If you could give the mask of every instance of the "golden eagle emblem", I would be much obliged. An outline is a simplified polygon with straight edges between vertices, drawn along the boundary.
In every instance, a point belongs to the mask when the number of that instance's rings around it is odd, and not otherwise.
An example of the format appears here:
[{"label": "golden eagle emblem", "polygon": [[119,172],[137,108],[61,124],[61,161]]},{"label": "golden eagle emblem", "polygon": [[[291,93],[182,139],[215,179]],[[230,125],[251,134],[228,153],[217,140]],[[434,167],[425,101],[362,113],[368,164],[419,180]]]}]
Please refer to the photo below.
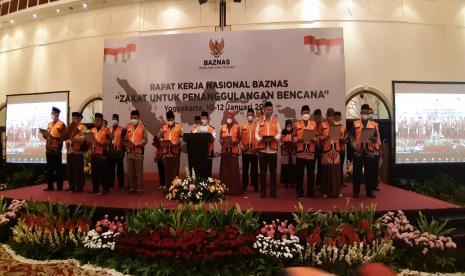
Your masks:
[{"label": "golden eagle emblem", "polygon": [[210,51],[211,49],[211,54],[216,58],[220,57],[223,52],[224,46],[224,40],[223,37],[221,41],[219,44],[217,40],[214,41],[214,43],[212,39],[210,39],[209,45]]}]

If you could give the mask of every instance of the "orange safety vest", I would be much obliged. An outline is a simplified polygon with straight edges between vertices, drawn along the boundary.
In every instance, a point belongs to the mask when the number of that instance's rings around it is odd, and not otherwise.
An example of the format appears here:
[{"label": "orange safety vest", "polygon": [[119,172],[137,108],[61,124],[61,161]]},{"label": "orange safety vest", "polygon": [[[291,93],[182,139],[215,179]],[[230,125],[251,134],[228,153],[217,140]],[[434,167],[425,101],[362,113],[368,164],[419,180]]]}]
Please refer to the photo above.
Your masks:
[{"label": "orange safety vest", "polygon": [[[347,134],[347,129],[345,125],[341,125],[341,136],[344,140],[346,138]],[[345,151],[344,142],[339,139],[338,142],[340,151]]]},{"label": "orange safety vest", "polygon": [[[307,126],[306,127],[303,120],[300,120],[295,123],[295,132],[296,138],[300,139],[303,138],[304,130],[316,131],[317,130],[317,126],[315,121],[310,120],[307,122]],[[311,153],[315,153],[315,149],[316,145],[314,142],[310,142],[310,144],[305,144],[304,140],[296,143],[296,151],[299,153],[306,151],[307,151]]]},{"label": "orange safety vest", "polygon": [[[134,130],[134,126],[131,122],[126,126],[127,134],[127,139],[133,143],[136,144],[141,144],[144,139],[144,135],[145,127],[143,123],[139,121],[139,123],[135,129]],[[134,147],[130,147],[126,148],[127,152],[134,152],[134,153],[143,155],[144,153],[144,146],[136,146]]]},{"label": "orange safety vest", "polygon": [[255,135],[257,124],[256,122],[252,122],[252,125],[250,126],[248,121],[247,121],[243,123],[241,130],[241,144],[242,152],[245,153],[250,154],[255,152],[257,148],[257,141]]},{"label": "orange safety vest", "polygon": [[182,134],[182,125],[176,122],[172,128],[170,128],[166,121],[164,122],[161,128],[164,142],[165,141],[169,141],[175,146],[162,146],[162,148],[161,155],[165,155],[170,153],[176,155],[180,155],[181,151],[180,143],[179,142],[181,138]]},{"label": "orange safety vest", "polygon": [[[261,119],[257,122],[259,129],[259,134],[260,138],[261,138],[265,136],[276,136],[278,133],[278,120],[276,116],[273,116],[270,122],[266,121],[265,117]],[[270,148],[275,151],[279,150],[278,149],[278,145],[277,141],[273,140],[273,141],[269,143]],[[259,150],[263,150],[266,149],[266,143],[265,143],[261,140],[258,146]]]},{"label": "orange safety vest", "polygon": [[[238,124],[232,124],[231,129],[230,127],[229,129],[227,124],[223,124],[221,130],[220,134],[220,138],[225,138],[223,137],[231,136],[233,144],[234,143],[236,143],[240,141],[240,136],[239,131],[240,129]],[[221,153],[222,155],[226,154],[230,152],[234,155],[239,155],[239,148],[238,144],[229,145],[223,144],[222,143]]]},{"label": "orange safety vest", "polygon": [[[83,150],[83,142],[72,142],[71,145],[73,151],[78,152]],[[77,129],[76,134],[71,138],[73,139],[79,137],[77,136],[82,136],[82,135],[85,125],[81,124],[80,123],[77,127]]]},{"label": "orange safety vest", "polygon": [[47,140],[46,147],[50,148],[54,150],[61,151],[63,144],[61,137],[60,129],[64,129],[65,125],[62,121],[58,120],[56,123],[52,121],[53,122],[48,123],[48,127],[47,129],[50,133],[51,137],[48,137]]},{"label": "orange safety vest", "polygon": [[[363,127],[363,124],[361,119],[354,121],[355,137],[356,152],[357,151],[361,151],[362,149],[362,144],[361,139]],[[380,149],[381,141],[379,135],[379,133],[377,133],[377,141],[374,143],[368,143],[365,145],[365,149],[370,153],[379,153]],[[366,128],[371,129],[375,129],[375,132],[377,132],[378,124],[372,120],[368,120],[367,125],[366,123]]]},{"label": "orange safety vest", "polygon": [[[214,156],[214,142],[211,142],[209,145],[209,156],[212,157]],[[213,134],[215,130],[215,128],[213,128],[213,127],[209,125],[208,128],[208,132],[213,135]],[[193,127],[195,128],[192,128],[191,133],[196,133],[198,132],[198,128],[197,127]]]},{"label": "orange safety vest", "polygon": [[[338,141],[334,141],[332,142],[329,138],[327,139],[322,139],[320,143],[323,155],[325,153],[326,153],[330,151],[334,148],[337,152],[341,152],[340,151],[339,139]],[[329,125],[325,122],[323,123],[326,125],[321,125],[323,130],[322,133],[322,138],[327,138],[325,137],[329,136]],[[343,134],[342,127],[340,136],[341,135]],[[325,129],[326,127],[326,131]]]},{"label": "orange safety vest", "polygon": [[115,129],[112,127],[110,128],[112,136],[113,142],[113,147],[115,151],[119,152],[123,151],[123,142],[122,144],[123,136],[122,138],[123,132],[123,128],[119,126]]},{"label": "orange safety vest", "polygon": [[[285,147],[284,146],[284,142],[292,142],[293,140],[293,138],[291,134],[286,134],[288,135],[282,135],[281,138],[281,144],[282,142],[281,149],[281,155],[284,156],[288,156],[290,152],[289,151],[289,148]],[[293,151],[290,153],[294,153],[294,151]]]},{"label": "orange safety vest", "polygon": [[[102,126],[98,131],[96,127],[92,128],[92,133],[93,133],[96,140],[98,142],[103,144],[104,143],[107,141],[107,138],[110,134],[109,129],[106,127],[105,127]],[[94,145],[93,148],[93,153],[98,155],[102,155],[106,154],[106,146],[96,145]]]}]

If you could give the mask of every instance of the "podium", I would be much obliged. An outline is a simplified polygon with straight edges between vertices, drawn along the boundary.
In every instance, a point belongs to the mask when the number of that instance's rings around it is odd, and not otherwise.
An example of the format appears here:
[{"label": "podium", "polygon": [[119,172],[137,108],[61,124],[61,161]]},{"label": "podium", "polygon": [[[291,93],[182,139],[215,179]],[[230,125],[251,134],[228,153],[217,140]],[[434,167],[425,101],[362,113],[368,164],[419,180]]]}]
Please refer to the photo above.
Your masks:
[{"label": "podium", "polygon": [[212,135],[209,133],[186,133],[182,136],[185,143],[186,141],[187,148],[188,160],[189,168],[193,168],[197,177],[202,178],[206,178],[210,177],[209,172],[209,145],[212,139]]}]

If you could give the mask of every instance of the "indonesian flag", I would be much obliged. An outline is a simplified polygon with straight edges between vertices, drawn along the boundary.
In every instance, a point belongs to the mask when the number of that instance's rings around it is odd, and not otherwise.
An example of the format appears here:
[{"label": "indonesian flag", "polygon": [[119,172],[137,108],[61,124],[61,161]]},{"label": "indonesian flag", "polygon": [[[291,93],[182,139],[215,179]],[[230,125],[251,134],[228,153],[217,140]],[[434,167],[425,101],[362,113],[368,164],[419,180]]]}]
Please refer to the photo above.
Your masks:
[{"label": "indonesian flag", "polygon": [[338,50],[342,55],[343,51],[343,38],[341,37],[329,39],[321,38],[317,38],[314,36],[304,36],[304,47],[305,53],[313,53],[316,55],[320,55],[324,52],[326,54],[330,54],[332,48],[333,49]]},{"label": "indonesian flag", "polygon": [[126,47],[110,48],[104,48],[104,62],[107,63],[111,63],[126,62],[135,54],[136,50],[136,44],[132,43],[126,45]]}]

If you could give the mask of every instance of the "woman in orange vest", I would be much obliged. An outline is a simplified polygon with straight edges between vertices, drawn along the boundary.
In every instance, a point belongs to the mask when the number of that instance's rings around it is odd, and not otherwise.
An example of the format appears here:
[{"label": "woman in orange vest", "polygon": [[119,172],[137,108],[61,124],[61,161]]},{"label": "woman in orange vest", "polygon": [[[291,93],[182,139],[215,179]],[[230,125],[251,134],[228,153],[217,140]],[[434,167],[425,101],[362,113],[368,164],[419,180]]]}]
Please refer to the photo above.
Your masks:
[{"label": "woman in orange vest", "polygon": [[108,148],[111,144],[111,136],[110,132],[107,128],[103,126],[103,115],[100,113],[95,113],[94,118],[94,128],[92,128],[92,132],[94,135],[96,142],[92,147],[91,152],[91,170],[93,190],[91,193],[99,193],[100,186],[102,186],[103,192],[100,194],[108,194],[109,192],[108,177],[105,177],[107,168],[108,168],[107,161]]},{"label": "woman in orange vest", "polygon": [[293,125],[291,120],[286,120],[285,125],[285,129],[282,130],[281,135],[281,175],[280,173],[281,180],[280,182],[286,187],[295,187],[296,180],[295,177],[295,166],[296,162],[295,157],[295,150],[293,140],[294,142],[294,134]]},{"label": "woman in orange vest", "polygon": [[171,110],[166,113],[166,117],[167,121],[162,124],[159,134],[160,141],[162,142],[161,153],[161,157],[163,161],[163,165],[165,172],[165,183],[168,187],[171,186],[172,182],[179,174],[180,159],[182,140],[183,132],[182,125],[175,122],[175,115]]},{"label": "woman in orange vest", "polygon": [[249,182],[249,167],[250,169],[251,181],[254,191],[254,192],[258,192],[258,164],[257,145],[257,141],[255,136],[255,132],[257,124],[254,120],[254,110],[250,107],[247,112],[247,119],[242,125],[240,133],[241,133],[242,164],[242,184],[243,192],[246,193]]},{"label": "woman in orange vest", "polygon": [[342,129],[339,125],[339,135],[333,139],[330,135],[330,127],[334,125],[334,109],[328,109],[326,122],[322,122],[322,138],[320,141],[320,149],[321,147],[319,174],[320,186],[323,197],[337,197],[342,196],[340,193],[341,186],[340,155],[339,140],[343,135]]},{"label": "woman in orange vest", "polygon": [[239,145],[241,141],[240,132],[240,128],[238,124],[234,120],[234,114],[231,112],[227,112],[226,123],[221,126],[220,135],[221,149],[220,180],[226,185],[229,194],[242,194],[242,189],[240,180],[239,161]]}]

